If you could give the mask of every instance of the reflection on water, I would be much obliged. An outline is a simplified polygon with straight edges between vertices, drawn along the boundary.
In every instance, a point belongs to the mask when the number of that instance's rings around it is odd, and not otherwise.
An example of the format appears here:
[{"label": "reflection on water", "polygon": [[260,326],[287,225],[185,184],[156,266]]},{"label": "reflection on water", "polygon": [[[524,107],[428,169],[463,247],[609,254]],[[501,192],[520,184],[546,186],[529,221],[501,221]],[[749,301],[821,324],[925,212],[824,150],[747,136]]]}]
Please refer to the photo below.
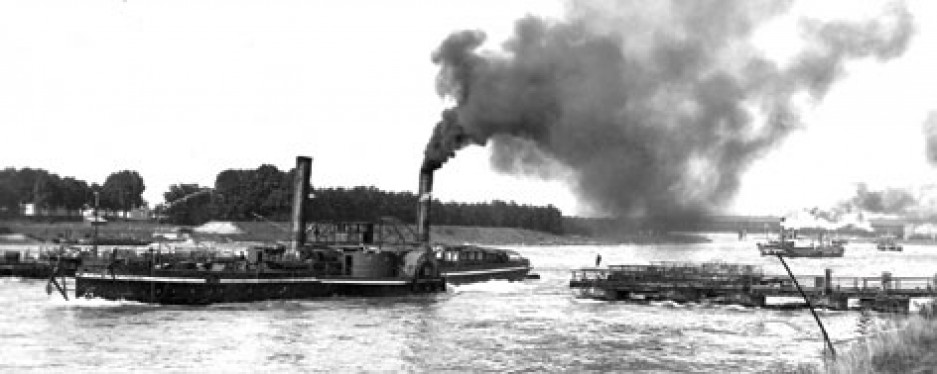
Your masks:
[{"label": "reflection on water", "polygon": [[[686,245],[544,247],[515,247],[531,259],[542,279],[515,283],[499,282],[452,286],[446,294],[382,299],[334,298],[310,301],[285,301],[214,305],[206,307],[155,306],[136,303],[98,300],[65,300],[44,294],[44,281],[0,279],[0,304],[8,306],[0,316],[0,340],[3,344],[0,372],[42,371],[105,372],[123,371],[308,372],[403,371],[408,372],[524,371],[533,372],[631,371],[666,372],[758,372],[783,365],[819,361],[822,344],[816,326],[806,310],[765,310],[731,306],[661,302],[644,305],[577,299],[568,287],[569,269],[593,265],[596,254],[602,253],[604,264],[645,263],[652,261],[723,261],[762,265],[767,272],[783,273],[783,268],[772,258],[759,256],[753,242],[738,242],[735,235],[715,236],[713,243]],[[821,274],[828,266],[837,275],[874,276],[889,270],[897,276],[933,276],[937,248],[908,245],[902,253],[879,252],[870,244],[850,244],[843,259],[790,259],[790,266],[798,274]],[[855,336],[859,313],[827,311],[821,314],[833,340],[848,341]]]}]

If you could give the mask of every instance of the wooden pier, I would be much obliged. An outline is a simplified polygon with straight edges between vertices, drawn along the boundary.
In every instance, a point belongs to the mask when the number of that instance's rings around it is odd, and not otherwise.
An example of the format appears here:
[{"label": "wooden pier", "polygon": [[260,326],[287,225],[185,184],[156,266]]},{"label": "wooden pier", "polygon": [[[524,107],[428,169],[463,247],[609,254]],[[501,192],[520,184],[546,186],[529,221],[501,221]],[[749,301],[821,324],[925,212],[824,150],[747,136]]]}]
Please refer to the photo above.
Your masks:
[{"label": "wooden pier", "polygon": [[[771,299],[782,298],[796,300],[803,300],[790,276],[765,274],[758,266],[721,263],[702,263],[659,262],[648,265],[614,265],[607,268],[588,268],[573,270],[570,287],[579,290],[583,296],[614,300],[669,300],[679,302],[695,302],[704,301],[762,307],[781,306],[770,304]],[[797,281],[813,305],[839,310],[854,308],[865,308],[881,311],[907,313],[912,299],[937,299],[937,275],[930,277],[894,277],[889,272],[877,277],[834,277],[830,268],[822,275],[796,276]]]}]

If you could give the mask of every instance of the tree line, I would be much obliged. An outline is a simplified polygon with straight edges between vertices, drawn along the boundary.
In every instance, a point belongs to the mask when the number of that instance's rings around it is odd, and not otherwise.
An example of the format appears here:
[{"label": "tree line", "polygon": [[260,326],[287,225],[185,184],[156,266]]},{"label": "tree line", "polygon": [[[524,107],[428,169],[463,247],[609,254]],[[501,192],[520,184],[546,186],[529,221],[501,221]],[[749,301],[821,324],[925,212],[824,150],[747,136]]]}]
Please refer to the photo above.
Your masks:
[{"label": "tree line", "polygon": [[[218,174],[212,187],[189,184],[174,184],[163,195],[165,202],[156,206],[157,213],[167,223],[198,225],[214,219],[239,221],[250,220],[287,221],[291,213],[294,170],[282,171],[271,165],[263,165],[253,170],[228,169]],[[96,195],[99,209],[105,212],[125,212],[148,205],[141,195],[145,190],[144,180],[136,171],[124,170],[110,174],[103,184],[90,183],[70,177],[62,177],[41,169],[18,169],[8,168],[0,171],[0,217],[14,217],[20,215],[22,204],[32,204],[40,211],[66,211],[68,215],[76,215],[80,210],[94,208]],[[386,217],[394,217],[404,222],[416,222],[417,195],[410,192],[390,192],[371,187],[335,188],[322,188],[312,187],[307,214],[312,221],[371,221]],[[433,224],[523,228],[556,233],[563,233],[563,216],[557,207],[524,205],[496,200],[488,203],[444,203],[433,199],[431,208]]]},{"label": "tree line", "polygon": [[[291,213],[294,170],[282,171],[271,165],[263,165],[253,170],[225,170],[218,174],[213,188],[190,184],[179,184],[171,186],[164,196],[167,203],[157,209],[164,213],[168,221],[179,224],[200,224],[212,219],[241,221],[265,219],[275,221],[287,221]],[[405,222],[416,222],[417,195],[410,192],[392,192],[380,190],[374,187],[330,188],[312,187],[311,192],[312,196],[307,205],[307,218],[317,221],[372,221],[385,217],[394,217]],[[545,207],[517,204],[513,202],[493,201],[489,203],[444,203],[433,199],[431,208],[433,224],[502,227],[512,227],[559,233],[563,232],[563,217],[559,209],[551,205]]]},{"label": "tree line", "polygon": [[128,170],[119,171],[109,175],[102,185],[95,183],[89,184],[85,181],[70,177],[63,177],[45,170],[26,168],[21,169],[7,168],[0,171],[0,216],[17,216],[22,214],[21,205],[32,204],[36,212],[63,212],[67,215],[75,215],[82,210],[93,207],[96,199],[100,209],[106,212],[125,212],[147,205],[142,196],[145,186],[143,179],[137,172]]}]

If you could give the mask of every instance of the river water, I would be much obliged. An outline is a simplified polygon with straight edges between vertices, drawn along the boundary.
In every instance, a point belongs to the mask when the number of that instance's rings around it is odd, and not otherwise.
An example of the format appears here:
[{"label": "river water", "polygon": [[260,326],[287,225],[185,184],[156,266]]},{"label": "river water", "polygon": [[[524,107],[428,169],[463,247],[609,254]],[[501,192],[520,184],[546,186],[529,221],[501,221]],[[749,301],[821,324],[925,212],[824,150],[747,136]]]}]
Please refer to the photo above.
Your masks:
[{"label": "river water", "polygon": [[[568,285],[570,269],[593,265],[596,254],[603,255],[603,264],[647,263],[651,261],[720,261],[762,265],[766,272],[784,274],[776,259],[759,256],[753,240],[740,242],[734,235],[712,235],[713,243],[673,245],[569,246],[512,247],[530,258],[542,279],[513,283],[498,281],[451,287],[446,294],[396,298],[334,298],[306,301],[285,301],[191,307],[161,306],[99,300],[62,301],[61,296],[46,295],[44,281],[0,278],[0,372],[369,372],[639,372],[748,373],[769,372],[801,363],[820,363],[824,343],[808,310],[780,310],[661,302],[641,305],[622,301],[609,302],[577,298]],[[790,266],[797,274],[822,274],[824,268],[832,268],[835,276],[876,276],[887,270],[898,276],[933,276],[937,271],[937,247],[906,245],[904,253],[879,252],[870,244],[850,243],[843,259],[789,259]],[[820,311],[833,341],[848,341],[856,337],[860,312]],[[878,314],[876,321],[891,318]]]}]

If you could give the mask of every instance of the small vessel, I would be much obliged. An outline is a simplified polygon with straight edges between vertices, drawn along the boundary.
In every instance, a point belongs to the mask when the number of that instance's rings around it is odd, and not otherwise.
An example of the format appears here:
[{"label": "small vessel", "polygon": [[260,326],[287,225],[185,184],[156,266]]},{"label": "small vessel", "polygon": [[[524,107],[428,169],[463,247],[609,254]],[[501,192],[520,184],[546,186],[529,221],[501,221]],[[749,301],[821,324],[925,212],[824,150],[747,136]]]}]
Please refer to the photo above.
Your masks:
[{"label": "small vessel", "polygon": [[876,248],[881,251],[895,251],[899,252],[903,251],[903,247],[897,242],[897,237],[890,235],[886,235],[881,237],[876,240]]},{"label": "small vessel", "polygon": [[455,284],[460,284],[492,280],[504,280],[517,281],[529,278],[531,269],[530,261],[514,251],[503,249],[483,247],[471,245],[458,245],[442,246],[434,246],[440,270],[448,283]]},{"label": "small vessel", "polygon": [[845,250],[845,241],[834,239],[828,234],[821,233],[814,237],[807,238],[799,236],[797,229],[785,229],[782,225],[778,239],[771,240],[766,242],[758,242],[757,247],[762,255],[781,255],[787,257],[803,257],[812,258],[835,257],[843,257]]},{"label": "small vessel", "polygon": [[194,305],[230,302],[247,302],[275,299],[302,299],[342,295],[365,296],[388,296],[437,292],[445,289],[445,283],[432,250],[428,245],[412,246],[389,246],[375,240],[373,224],[347,225],[326,240],[317,233],[308,244],[306,240],[306,208],[309,191],[310,157],[298,157],[293,191],[292,236],[290,246],[263,244],[249,246],[238,252],[225,254],[215,251],[198,251],[163,254],[159,247],[142,250],[111,250],[110,255],[84,259],[75,276],[75,297],[94,297],[112,300],[121,299],[149,303]]}]

